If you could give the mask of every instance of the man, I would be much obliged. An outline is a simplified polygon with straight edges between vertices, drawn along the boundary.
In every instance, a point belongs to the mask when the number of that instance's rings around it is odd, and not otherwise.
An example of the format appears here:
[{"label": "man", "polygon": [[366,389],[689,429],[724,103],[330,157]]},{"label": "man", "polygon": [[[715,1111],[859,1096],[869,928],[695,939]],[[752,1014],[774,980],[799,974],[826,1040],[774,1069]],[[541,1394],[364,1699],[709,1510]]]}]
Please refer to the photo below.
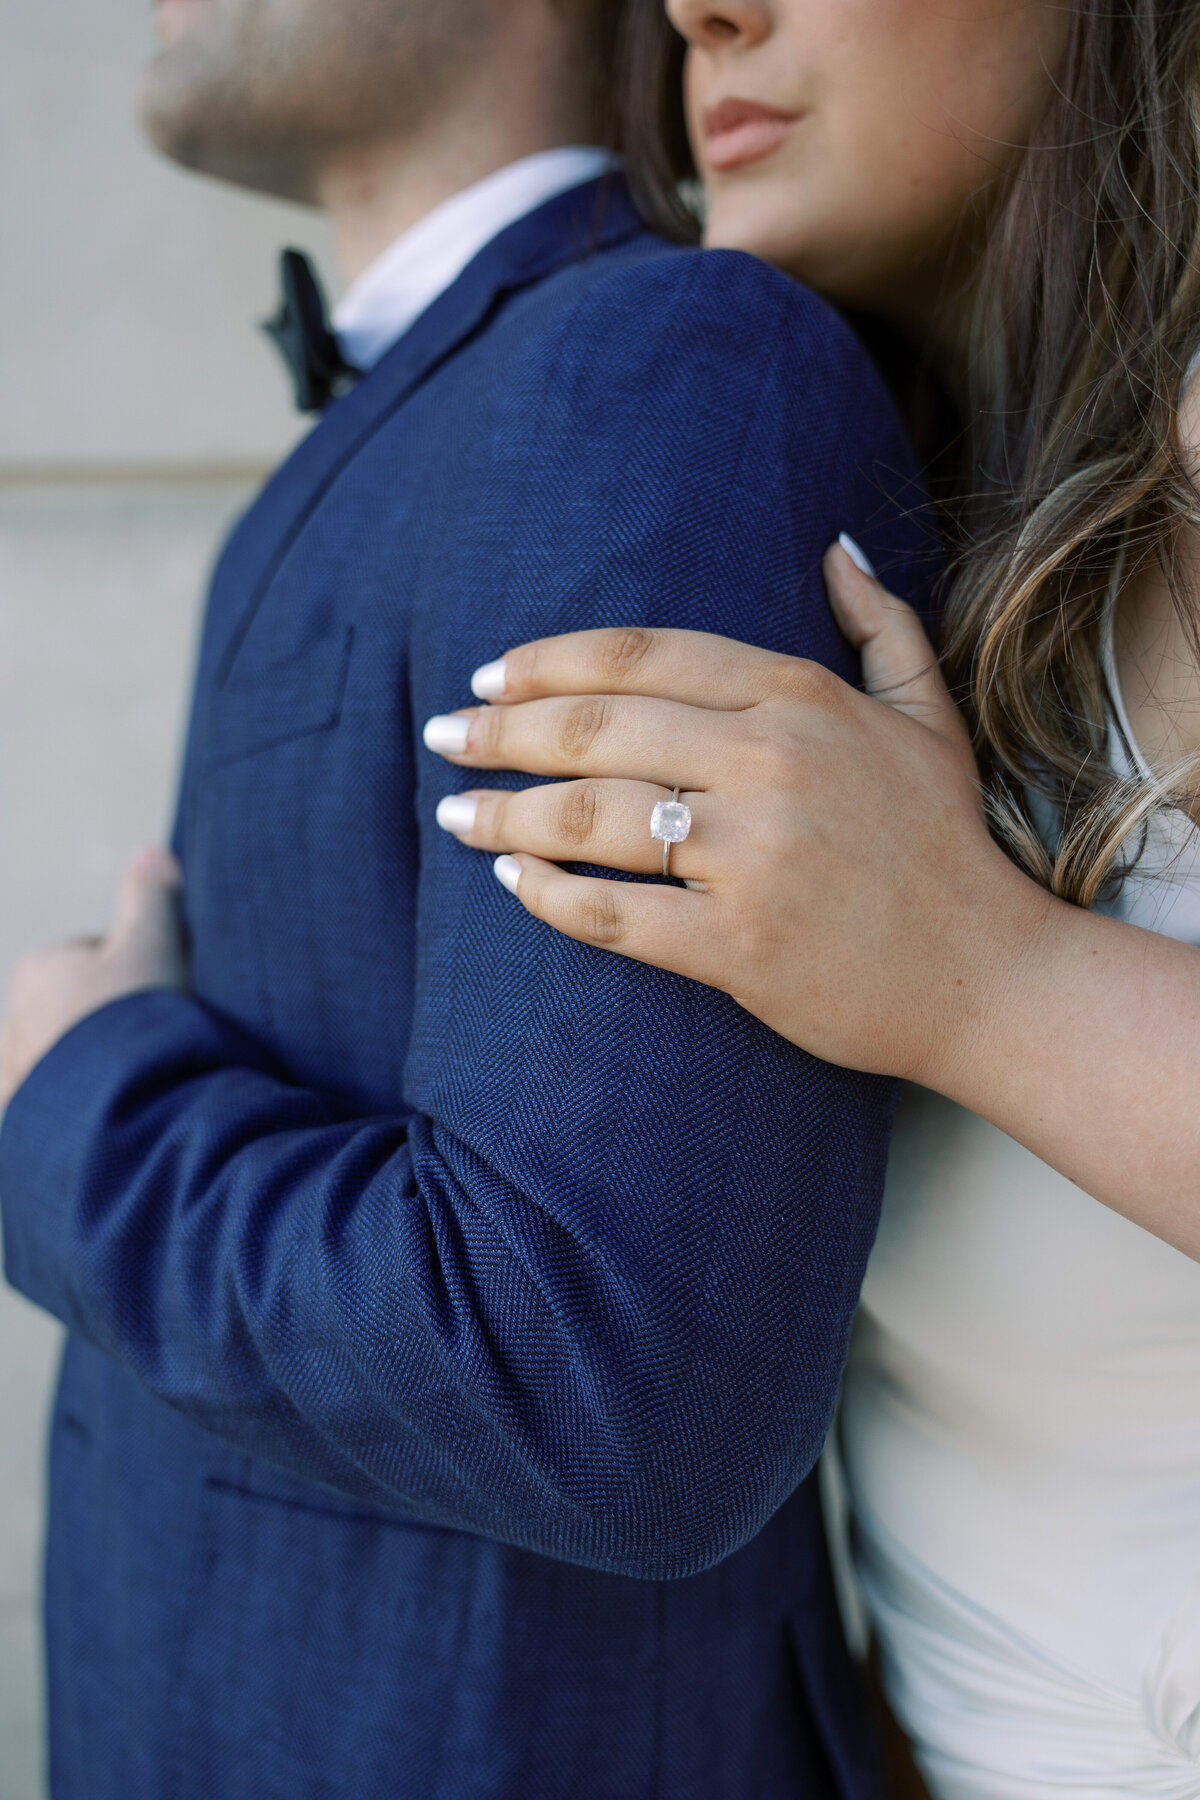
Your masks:
[{"label": "man", "polygon": [[421,722],[464,703],[472,667],[535,635],[605,623],[663,623],[730,632],[850,668],[820,592],[820,552],[846,527],[911,591],[922,539],[873,473],[908,456],[875,376],[840,321],[751,259],[671,249],[646,233],[594,141],[609,9],[564,0],[165,0],[142,112],[159,146],[193,167],[328,208],[352,285],[340,312],[343,354],[368,372],[327,413],[236,529],[213,580],[175,838],[186,886],[190,989],[180,940],[176,865],[151,853],[130,868],[110,938],[27,957],[14,980],[0,1164],[8,1276],[71,1330],[54,1427],[47,1602],[55,1800],[750,1800],[877,1794],[874,1756],[837,1625],[810,1472],[826,1431],[879,1196],[890,1087],[804,1058],[716,994],[544,932],[434,820],[454,773],[421,746]]}]

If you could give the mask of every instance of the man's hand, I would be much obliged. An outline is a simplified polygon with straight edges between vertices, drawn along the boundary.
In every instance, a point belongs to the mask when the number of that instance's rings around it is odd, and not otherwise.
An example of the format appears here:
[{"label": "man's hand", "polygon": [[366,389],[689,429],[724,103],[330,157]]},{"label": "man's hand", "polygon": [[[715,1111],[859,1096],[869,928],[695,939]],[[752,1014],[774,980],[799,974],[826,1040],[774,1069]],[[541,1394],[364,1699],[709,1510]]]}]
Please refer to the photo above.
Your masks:
[{"label": "man's hand", "polygon": [[5,1105],[36,1064],[68,1030],[93,1011],[118,998],[146,988],[186,988],[187,965],[180,911],[181,873],[175,860],[166,850],[152,849],[140,853],[129,863],[120,885],[114,926],[106,937],[81,939],[36,950],[19,959],[11,976],[9,1010],[0,1031],[0,1108]]}]

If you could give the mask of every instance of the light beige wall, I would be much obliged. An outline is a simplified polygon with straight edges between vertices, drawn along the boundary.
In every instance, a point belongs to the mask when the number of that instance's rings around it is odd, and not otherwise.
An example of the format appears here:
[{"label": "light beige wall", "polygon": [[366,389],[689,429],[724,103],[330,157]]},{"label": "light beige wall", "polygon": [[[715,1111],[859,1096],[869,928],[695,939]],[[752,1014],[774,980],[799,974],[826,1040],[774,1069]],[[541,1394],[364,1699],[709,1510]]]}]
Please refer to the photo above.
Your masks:
[{"label": "light beige wall", "polygon": [[[254,323],[274,307],[274,254],[283,242],[314,248],[329,271],[328,243],[314,218],[176,172],[143,149],[130,117],[131,92],[151,34],[147,0],[0,0],[0,979],[25,944],[103,924],[116,874],[129,849],[162,836],[168,815],[198,606],[206,569],[228,519],[303,427],[291,411],[284,374]],[[57,1328],[8,1291],[0,1288],[0,1800],[42,1800],[41,1687],[37,1626],[44,1422],[58,1345]]]},{"label": "light beige wall", "polygon": [[271,460],[296,432],[283,377],[251,326],[274,307],[274,249],[289,240],[326,249],[326,239],[311,213],[275,205],[177,171],[144,149],[132,118],[132,91],[150,40],[149,6],[137,0],[2,0],[0,21],[0,466],[112,463],[170,466]]}]

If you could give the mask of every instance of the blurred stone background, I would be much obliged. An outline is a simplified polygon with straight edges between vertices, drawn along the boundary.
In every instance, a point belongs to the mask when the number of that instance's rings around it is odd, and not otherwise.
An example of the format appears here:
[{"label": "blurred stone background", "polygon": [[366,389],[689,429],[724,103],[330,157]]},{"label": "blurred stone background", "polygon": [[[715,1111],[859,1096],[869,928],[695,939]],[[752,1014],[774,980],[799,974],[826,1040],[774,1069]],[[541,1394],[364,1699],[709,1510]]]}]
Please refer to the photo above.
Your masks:
[{"label": "blurred stone background", "polygon": [[[132,117],[132,88],[153,36],[147,0],[0,0],[0,979],[26,944],[104,925],[123,857],[167,828],[198,608],[209,563],[226,524],[301,430],[273,351],[254,325],[275,306],[274,253],[286,242],[310,248],[331,278],[329,244],[312,214],[255,200],[177,172],[142,145]],[[45,1418],[59,1342],[55,1326],[0,1287],[0,1800],[43,1800],[44,1787],[38,1598]]]}]

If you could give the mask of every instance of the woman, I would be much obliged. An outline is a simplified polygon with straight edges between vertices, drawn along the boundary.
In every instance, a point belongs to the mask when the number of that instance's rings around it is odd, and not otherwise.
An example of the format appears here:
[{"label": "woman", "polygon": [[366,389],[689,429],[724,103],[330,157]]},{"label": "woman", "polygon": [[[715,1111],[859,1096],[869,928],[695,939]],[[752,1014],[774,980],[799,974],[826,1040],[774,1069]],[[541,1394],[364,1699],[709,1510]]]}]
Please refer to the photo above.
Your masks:
[{"label": "woman", "polygon": [[[948,593],[944,665],[964,710],[957,711],[917,621],[872,579],[855,547],[831,549],[825,568],[838,621],[864,654],[865,695],[809,665],[687,634],[605,633],[517,648],[479,670],[464,765],[571,776],[585,785],[456,796],[441,818],[467,844],[501,853],[495,871],[521,903],[561,931],[715,984],[812,1053],[919,1082],[901,1108],[881,1229],[848,1374],[842,1429],[863,1577],[890,1695],[937,1800],[1200,1795],[1200,888],[1193,819],[1200,819],[1200,513],[1188,468],[1200,469],[1200,400],[1184,376],[1200,338],[1198,157],[1193,103],[1200,74],[1200,8],[1174,0],[958,0],[669,0],[670,19],[687,40],[687,115],[708,205],[707,242],[754,250],[908,341],[918,397],[936,377],[970,425],[938,467],[960,548]],[[649,874],[662,866],[646,818],[677,784],[694,820],[669,865],[692,889],[589,880],[554,866],[565,856]]]}]

